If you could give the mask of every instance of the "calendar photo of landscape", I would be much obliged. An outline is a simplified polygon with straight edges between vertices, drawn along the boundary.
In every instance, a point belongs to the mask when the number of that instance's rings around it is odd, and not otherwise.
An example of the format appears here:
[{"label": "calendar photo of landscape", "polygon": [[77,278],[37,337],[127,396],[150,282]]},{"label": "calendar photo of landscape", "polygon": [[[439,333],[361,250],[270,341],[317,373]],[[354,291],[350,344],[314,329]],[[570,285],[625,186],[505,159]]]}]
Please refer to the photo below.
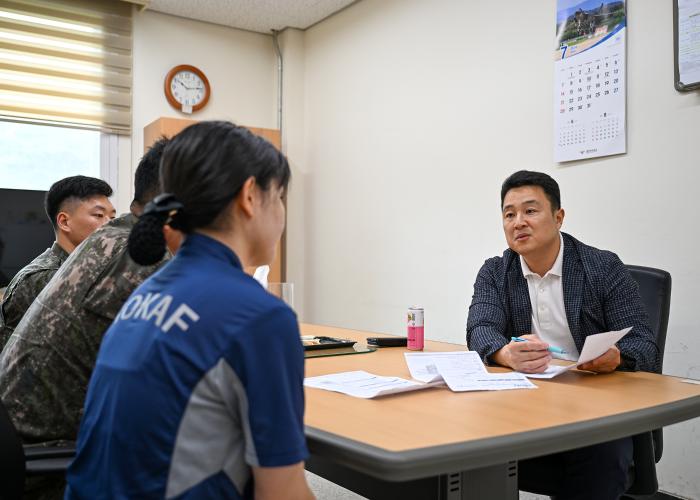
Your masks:
[{"label": "calendar photo of landscape", "polygon": [[557,7],[555,60],[565,59],[581,53],[603,42],[613,36],[626,26],[625,0],[602,1],[598,0],[558,0]]},{"label": "calendar photo of landscape", "polygon": [[626,6],[624,1],[578,0],[557,0],[557,32],[555,57],[553,62],[555,77],[553,97],[554,125],[554,158],[558,163],[626,153]]}]

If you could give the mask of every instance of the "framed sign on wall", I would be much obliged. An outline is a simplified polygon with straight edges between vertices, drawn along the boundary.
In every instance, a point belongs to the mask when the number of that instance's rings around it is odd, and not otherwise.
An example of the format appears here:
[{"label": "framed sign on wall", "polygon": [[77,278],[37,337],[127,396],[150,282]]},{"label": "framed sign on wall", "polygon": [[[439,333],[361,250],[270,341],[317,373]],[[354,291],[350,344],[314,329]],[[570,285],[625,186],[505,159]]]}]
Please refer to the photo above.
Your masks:
[{"label": "framed sign on wall", "polygon": [[674,65],[675,73],[674,86],[679,91],[688,91],[700,89],[700,0],[674,0],[673,14],[674,24]]}]

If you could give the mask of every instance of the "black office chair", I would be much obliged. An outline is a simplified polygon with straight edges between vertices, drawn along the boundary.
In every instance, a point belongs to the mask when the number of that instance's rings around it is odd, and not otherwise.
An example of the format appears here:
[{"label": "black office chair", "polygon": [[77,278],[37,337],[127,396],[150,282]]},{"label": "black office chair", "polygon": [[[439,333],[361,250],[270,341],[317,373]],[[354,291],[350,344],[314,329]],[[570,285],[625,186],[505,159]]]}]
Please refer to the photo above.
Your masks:
[{"label": "black office chair", "polygon": [[0,401],[0,485],[2,485],[0,493],[0,499],[4,500],[8,500],[21,498],[23,491],[26,468],[22,443],[11,421],[3,404]]},{"label": "black office chair", "polygon": [[[626,267],[634,280],[638,283],[641,298],[649,316],[650,325],[658,346],[660,359],[659,368],[660,374],[663,358],[670,307],[671,289],[671,276],[668,272],[658,269],[639,266],[627,265]],[[633,452],[634,466],[630,476],[631,485],[622,499],[629,499],[639,495],[645,496],[655,494],[658,489],[658,483],[655,464],[661,459],[663,448],[662,428],[656,430],[633,436]],[[528,485],[527,491],[544,495],[554,495],[557,493],[539,486]],[[550,467],[556,468],[557,464],[553,462]]]},{"label": "black office chair", "polygon": [[[659,349],[659,368],[657,372],[661,373],[665,348],[670,307],[672,279],[670,273],[659,269],[632,265],[626,265],[633,279],[638,283],[641,297],[649,316],[650,325]],[[629,495],[649,495],[655,493],[658,489],[658,483],[655,464],[660,461],[663,450],[663,436],[662,429],[656,429],[650,433],[648,432],[633,437],[634,447],[634,480],[627,493]]]},{"label": "black office chair", "polygon": [[642,300],[647,310],[652,331],[655,335],[660,354],[659,374],[661,371],[664,355],[670,309],[672,278],[667,271],[643,266],[625,265],[633,279],[638,283]]},{"label": "black office chair", "polygon": [[0,400],[0,500],[13,500],[22,498],[24,488],[25,478],[31,476],[64,475],[75,454],[75,447],[70,443],[63,447],[52,447],[37,445],[24,446],[8,414],[4,405]]}]

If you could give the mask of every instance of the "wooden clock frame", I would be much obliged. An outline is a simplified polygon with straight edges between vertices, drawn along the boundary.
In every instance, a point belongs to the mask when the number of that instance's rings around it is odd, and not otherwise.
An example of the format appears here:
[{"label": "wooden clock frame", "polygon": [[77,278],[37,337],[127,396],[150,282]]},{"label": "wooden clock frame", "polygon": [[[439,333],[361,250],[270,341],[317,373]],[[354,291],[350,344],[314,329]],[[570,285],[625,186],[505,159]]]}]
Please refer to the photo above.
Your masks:
[{"label": "wooden clock frame", "polygon": [[196,74],[203,81],[205,89],[204,99],[199,103],[192,107],[192,113],[197,112],[206,106],[211,95],[211,89],[209,81],[203,72],[197,68],[191,65],[186,65],[185,64],[176,66],[169,71],[164,80],[164,90],[166,98],[170,105],[179,111],[182,111],[182,104],[177,101],[171,91],[171,84],[172,80],[176,74],[182,71],[189,71]]}]

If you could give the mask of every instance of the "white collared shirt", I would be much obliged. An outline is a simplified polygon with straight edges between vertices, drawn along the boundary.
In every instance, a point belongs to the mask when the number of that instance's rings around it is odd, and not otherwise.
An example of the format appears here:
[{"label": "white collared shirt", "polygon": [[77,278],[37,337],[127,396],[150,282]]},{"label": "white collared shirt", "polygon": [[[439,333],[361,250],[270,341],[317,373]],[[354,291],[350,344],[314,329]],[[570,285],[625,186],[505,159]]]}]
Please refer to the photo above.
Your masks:
[{"label": "white collared shirt", "polygon": [[569,328],[565,310],[562,281],[564,245],[563,238],[560,233],[560,249],[557,257],[551,269],[542,277],[530,270],[524,258],[519,256],[523,274],[527,282],[532,310],[532,333],[538,335],[542,341],[565,350],[567,354],[558,354],[552,353],[553,357],[570,360],[578,360],[579,354]]}]

